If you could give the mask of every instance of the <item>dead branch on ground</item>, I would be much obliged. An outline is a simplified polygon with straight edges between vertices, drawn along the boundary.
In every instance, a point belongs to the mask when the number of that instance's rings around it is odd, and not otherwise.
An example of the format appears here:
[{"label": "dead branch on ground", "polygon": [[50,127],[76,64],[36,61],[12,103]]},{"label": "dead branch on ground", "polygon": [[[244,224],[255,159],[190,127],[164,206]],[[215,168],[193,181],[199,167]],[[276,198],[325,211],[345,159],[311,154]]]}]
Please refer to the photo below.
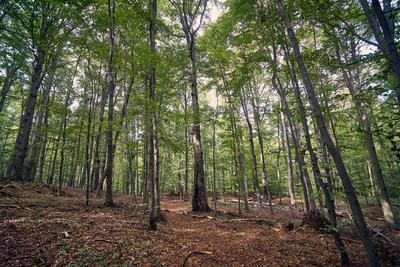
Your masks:
[{"label": "dead branch on ground", "polygon": [[182,265],[182,267],[185,267],[187,265],[189,258],[195,255],[212,255],[212,252],[206,251],[193,251],[191,252],[186,256]]}]

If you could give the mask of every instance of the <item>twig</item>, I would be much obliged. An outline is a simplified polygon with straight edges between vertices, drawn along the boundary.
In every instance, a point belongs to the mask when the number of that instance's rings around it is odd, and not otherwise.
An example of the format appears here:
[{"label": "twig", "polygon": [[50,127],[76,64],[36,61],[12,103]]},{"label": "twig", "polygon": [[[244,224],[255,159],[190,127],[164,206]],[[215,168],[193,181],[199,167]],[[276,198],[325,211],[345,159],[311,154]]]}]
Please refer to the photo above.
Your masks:
[{"label": "twig", "polygon": [[20,209],[20,207],[16,205],[4,205],[0,204],[0,208],[13,208]]},{"label": "twig", "polygon": [[182,265],[182,267],[185,267],[187,264],[190,257],[196,255],[212,255],[212,252],[206,251],[193,251],[191,252],[186,256]]},{"label": "twig", "polygon": [[394,246],[397,246],[391,239],[382,233],[382,230],[377,229],[372,226],[369,224],[367,224],[368,229],[374,234],[374,237],[378,237],[379,236],[387,243]]}]

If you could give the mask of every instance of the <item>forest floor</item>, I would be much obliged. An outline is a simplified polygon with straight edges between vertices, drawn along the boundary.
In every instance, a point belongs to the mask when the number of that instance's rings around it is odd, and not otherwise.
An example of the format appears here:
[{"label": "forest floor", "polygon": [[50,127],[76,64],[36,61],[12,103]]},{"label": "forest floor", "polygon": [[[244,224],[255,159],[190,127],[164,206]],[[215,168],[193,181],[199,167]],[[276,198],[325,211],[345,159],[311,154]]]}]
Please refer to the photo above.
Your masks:
[{"label": "forest floor", "polygon": [[[118,193],[114,193],[114,200],[117,206],[112,208],[102,206],[103,200],[98,198],[92,198],[89,208],[84,206],[84,191],[70,188],[65,188],[65,196],[58,197],[49,186],[37,183],[0,185],[0,266],[185,266],[340,266],[338,254],[331,236],[301,223],[303,216],[301,211],[274,201],[273,215],[265,208],[254,208],[240,216],[237,213],[237,203],[231,202],[232,198],[226,203],[218,203],[217,220],[214,212],[198,214],[190,212],[190,204],[172,196],[164,196],[161,203],[166,222],[158,224],[158,231],[150,231],[148,224],[148,215],[143,205],[132,206],[132,197]],[[380,231],[374,237],[379,241],[380,253],[384,266],[400,266],[400,232],[383,228],[377,208],[368,208],[369,223]],[[352,266],[366,266],[366,256],[351,224],[347,224],[342,230]]]}]

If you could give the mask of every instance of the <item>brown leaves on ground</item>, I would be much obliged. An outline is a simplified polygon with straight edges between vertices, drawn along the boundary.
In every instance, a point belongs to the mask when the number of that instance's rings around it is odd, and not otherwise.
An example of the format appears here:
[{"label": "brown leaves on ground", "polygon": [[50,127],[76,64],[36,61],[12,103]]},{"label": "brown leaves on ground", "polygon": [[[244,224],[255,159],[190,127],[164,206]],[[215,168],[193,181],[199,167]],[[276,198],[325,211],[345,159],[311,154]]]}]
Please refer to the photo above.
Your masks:
[{"label": "brown leaves on ground", "polygon": [[[189,204],[174,197],[163,197],[162,208],[167,221],[159,225],[157,232],[149,230],[147,214],[138,207],[134,207],[129,196],[115,193],[114,198],[117,208],[107,208],[102,206],[103,200],[92,198],[89,208],[84,206],[83,191],[69,188],[65,189],[66,196],[57,197],[48,186],[37,184],[19,184],[7,188],[7,192],[0,197],[0,266],[107,266],[111,265],[134,266],[182,266],[186,259],[186,266],[338,266],[340,263],[333,239],[329,236],[305,226],[300,227],[302,216],[301,212],[283,205],[275,205],[273,216],[266,211],[254,208],[239,218],[263,218],[269,222],[275,220],[276,224],[256,223],[263,220],[237,220],[237,204],[220,204],[218,208],[223,211],[217,214],[218,220],[213,212],[190,217]],[[361,244],[352,239],[346,242],[352,266],[366,266],[366,258]],[[384,255],[384,265],[389,266],[393,264],[388,260],[398,253],[400,249],[391,247],[390,255]],[[293,220],[295,227],[290,231],[278,225],[288,225]]]}]

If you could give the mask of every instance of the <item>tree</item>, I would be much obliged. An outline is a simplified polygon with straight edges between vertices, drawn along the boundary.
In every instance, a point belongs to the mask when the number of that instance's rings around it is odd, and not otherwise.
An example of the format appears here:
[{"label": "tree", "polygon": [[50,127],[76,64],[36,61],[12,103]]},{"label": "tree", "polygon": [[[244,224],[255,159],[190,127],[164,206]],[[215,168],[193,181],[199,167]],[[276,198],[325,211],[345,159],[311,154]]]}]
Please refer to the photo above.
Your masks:
[{"label": "tree", "polygon": [[198,0],[194,1],[180,0],[170,0],[170,2],[176,9],[185,36],[188,49],[188,54],[190,62],[189,66],[192,103],[192,138],[194,154],[194,170],[192,206],[193,211],[209,211],[210,209],[208,205],[204,172],[203,152],[201,144],[200,115],[198,94],[197,69],[196,65],[197,61],[196,56],[196,39],[198,32],[203,25],[208,0]]},{"label": "tree", "polygon": [[[116,73],[115,72],[115,10],[116,6],[115,4],[115,0],[108,0],[108,7],[109,29],[109,45],[108,64],[107,75],[108,97],[108,110],[107,133],[106,137],[107,143],[107,163],[105,171],[106,181],[106,193],[105,206],[114,206],[113,202],[112,193],[112,185],[114,162],[113,130],[114,108],[114,98]],[[87,188],[89,188],[89,183],[87,183]]]},{"label": "tree", "polygon": [[[150,67],[149,88],[149,99],[152,104],[150,108],[150,116],[149,139],[150,147],[149,151],[150,179],[151,206],[150,221],[150,226],[152,230],[157,230],[157,221],[163,220],[161,212],[159,191],[159,173],[158,169],[159,167],[158,158],[159,154],[158,149],[158,144],[156,131],[157,127],[157,120],[156,113],[154,109],[155,94],[156,82],[156,68],[154,62],[152,62]],[[157,0],[149,0],[149,8],[150,12],[149,25],[149,32],[150,50],[154,58],[156,51],[156,47],[157,15]]]}]

